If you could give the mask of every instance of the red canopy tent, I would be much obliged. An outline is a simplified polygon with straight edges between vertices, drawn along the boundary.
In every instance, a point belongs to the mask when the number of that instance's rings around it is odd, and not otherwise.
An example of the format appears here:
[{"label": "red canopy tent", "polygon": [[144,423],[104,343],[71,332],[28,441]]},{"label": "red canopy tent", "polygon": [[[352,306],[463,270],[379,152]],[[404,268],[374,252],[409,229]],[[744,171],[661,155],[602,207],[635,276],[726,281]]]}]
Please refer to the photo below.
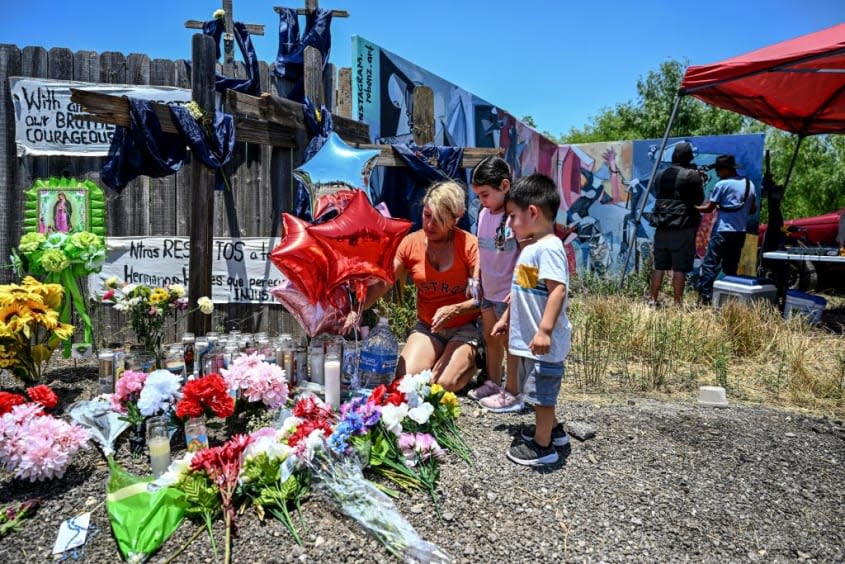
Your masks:
[{"label": "red canopy tent", "polygon": [[775,127],[801,136],[845,132],[845,23],[786,41],[713,64],[689,67],[682,81],[679,94],[693,96],[709,104],[755,118]]},{"label": "red canopy tent", "polygon": [[[845,22],[820,31],[805,35],[709,65],[692,66],[687,69],[676,97],[658,154],[663,155],[680,102],[684,96],[690,95],[715,106],[749,116],[799,136],[784,183],[784,188],[788,183],[802,139],[810,134],[845,133]],[[633,224],[635,229],[649,198],[643,198],[636,220]],[[660,159],[656,159],[649,180],[650,188],[656,175]],[[627,258],[623,272],[627,270]]]}]

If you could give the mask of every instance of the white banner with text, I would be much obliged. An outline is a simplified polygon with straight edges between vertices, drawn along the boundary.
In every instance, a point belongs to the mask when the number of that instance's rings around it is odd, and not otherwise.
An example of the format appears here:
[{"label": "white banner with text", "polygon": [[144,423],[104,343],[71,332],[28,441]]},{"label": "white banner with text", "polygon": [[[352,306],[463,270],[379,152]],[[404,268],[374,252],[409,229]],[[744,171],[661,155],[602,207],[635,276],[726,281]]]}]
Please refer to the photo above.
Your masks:
[{"label": "white banner with text", "polygon": [[[172,284],[181,284],[188,288],[190,243],[188,237],[106,237],[107,255],[106,261],[100,273],[88,277],[90,295],[102,295],[104,281],[114,275],[122,282],[162,287]],[[225,239],[214,239],[212,250],[211,298],[216,303],[277,303],[269,293],[269,288],[284,281],[284,276],[269,260],[269,254],[278,243],[276,238],[246,238],[241,240]]]},{"label": "white banner with text", "polygon": [[107,156],[115,129],[114,125],[78,119],[74,117],[85,113],[79,105],[71,102],[71,87],[116,96],[127,96],[170,104],[185,104],[191,100],[191,90],[162,86],[104,84],[32,78],[10,77],[10,86],[15,112],[15,137],[18,155],[62,155]]}]

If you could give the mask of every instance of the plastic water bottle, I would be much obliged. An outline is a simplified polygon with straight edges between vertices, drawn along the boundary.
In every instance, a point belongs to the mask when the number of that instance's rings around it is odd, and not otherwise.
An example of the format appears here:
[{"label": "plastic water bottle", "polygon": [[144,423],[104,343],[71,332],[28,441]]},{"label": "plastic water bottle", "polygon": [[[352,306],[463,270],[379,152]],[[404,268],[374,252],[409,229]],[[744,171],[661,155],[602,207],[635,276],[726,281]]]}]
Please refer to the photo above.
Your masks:
[{"label": "plastic water bottle", "polygon": [[398,342],[389,327],[387,317],[381,317],[378,323],[369,334],[360,351],[359,364],[359,370],[363,386],[372,389],[381,384],[388,384],[394,379],[398,360]]}]

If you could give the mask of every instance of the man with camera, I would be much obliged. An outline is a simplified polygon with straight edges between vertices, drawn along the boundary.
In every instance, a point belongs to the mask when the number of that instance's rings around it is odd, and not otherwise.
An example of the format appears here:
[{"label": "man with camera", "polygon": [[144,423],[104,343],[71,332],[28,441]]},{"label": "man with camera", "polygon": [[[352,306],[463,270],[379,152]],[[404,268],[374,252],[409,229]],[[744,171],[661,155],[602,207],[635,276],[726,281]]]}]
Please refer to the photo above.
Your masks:
[{"label": "man with camera", "polygon": [[673,273],[672,278],[673,298],[676,305],[682,305],[686,275],[693,269],[695,254],[695,238],[702,216],[696,208],[704,199],[702,175],[692,166],[693,148],[688,142],[680,142],[674,148],[671,166],[659,172],[655,179],[656,202],[649,218],[655,229],[653,249],[654,269],[651,276],[649,305],[657,307],[659,294],[666,271],[671,269]]},{"label": "man with camera", "polygon": [[716,183],[707,201],[702,205],[695,207],[704,214],[718,209],[718,219],[711,232],[707,252],[702,265],[698,288],[700,304],[709,305],[712,299],[713,285],[721,269],[727,275],[736,275],[742,249],[744,244],[747,225],[750,216],[756,212],[755,186],[748,179],[737,175],[735,159],[733,155],[719,155],[716,160],[714,167],[720,181]]}]

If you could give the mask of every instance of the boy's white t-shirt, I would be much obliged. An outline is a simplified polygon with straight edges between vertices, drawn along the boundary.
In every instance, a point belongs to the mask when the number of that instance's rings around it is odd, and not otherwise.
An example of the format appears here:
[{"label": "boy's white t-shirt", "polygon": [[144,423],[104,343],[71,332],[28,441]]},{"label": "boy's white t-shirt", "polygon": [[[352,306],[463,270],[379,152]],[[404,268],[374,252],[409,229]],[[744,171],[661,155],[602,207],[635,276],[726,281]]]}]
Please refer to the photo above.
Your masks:
[{"label": "boy's white t-shirt", "polygon": [[567,315],[568,305],[568,291],[551,336],[551,344],[549,353],[542,355],[535,355],[527,348],[536,333],[544,312],[549,293],[544,280],[550,280],[569,285],[566,254],[562,243],[558,237],[552,236],[526,246],[521,251],[515,267],[512,285],[510,308],[509,352],[514,355],[549,362],[562,362],[570,352],[572,327]]}]

